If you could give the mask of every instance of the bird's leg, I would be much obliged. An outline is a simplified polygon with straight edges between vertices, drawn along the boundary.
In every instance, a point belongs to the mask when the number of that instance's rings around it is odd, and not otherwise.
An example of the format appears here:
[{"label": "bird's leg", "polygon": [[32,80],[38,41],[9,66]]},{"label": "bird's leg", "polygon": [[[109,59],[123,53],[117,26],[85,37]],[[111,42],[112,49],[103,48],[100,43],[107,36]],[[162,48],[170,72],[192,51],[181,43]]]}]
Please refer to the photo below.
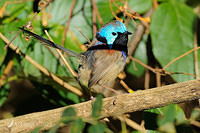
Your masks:
[{"label": "bird's leg", "polygon": [[117,105],[115,103],[117,99],[117,94],[115,97],[114,95],[113,105]]},{"label": "bird's leg", "polygon": [[117,94],[117,95],[116,95],[114,96],[113,105],[115,105],[115,103],[117,98],[118,97],[116,96],[120,94],[119,92],[112,88],[105,85],[101,84],[101,86],[112,91],[113,92]]},{"label": "bird's leg", "polygon": [[101,86],[105,88],[110,90],[118,95],[119,93],[119,92],[112,88],[102,84],[98,84]]},{"label": "bird's leg", "polygon": [[93,101],[94,98],[91,91],[91,86],[89,89],[90,97],[90,99]]},{"label": "bird's leg", "polygon": [[89,90],[91,102],[92,108],[94,104],[94,98],[91,91],[92,88],[90,86]]}]

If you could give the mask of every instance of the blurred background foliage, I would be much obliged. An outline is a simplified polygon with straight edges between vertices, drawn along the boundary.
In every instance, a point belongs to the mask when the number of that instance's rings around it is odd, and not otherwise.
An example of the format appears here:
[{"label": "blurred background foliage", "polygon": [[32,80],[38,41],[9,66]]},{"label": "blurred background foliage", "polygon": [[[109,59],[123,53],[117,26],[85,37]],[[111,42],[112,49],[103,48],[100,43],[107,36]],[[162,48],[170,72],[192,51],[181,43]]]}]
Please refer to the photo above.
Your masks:
[{"label": "blurred background foliage", "polygon": [[[195,40],[199,45],[199,34],[200,28],[199,24],[200,10],[200,0],[127,0],[129,11],[118,12],[120,7],[125,7],[125,0],[113,0],[110,7],[108,0],[94,0],[104,24],[115,19],[111,11],[111,5],[117,16],[126,22],[128,30],[134,33],[141,21],[137,20],[133,21],[128,17],[124,16],[125,12],[136,13],[142,16],[154,9],[151,16],[151,22],[147,27],[138,46],[132,56],[152,67],[158,67],[163,68],[170,62],[179,56],[191,50],[194,46]],[[52,79],[44,74],[22,56],[16,54],[10,48],[4,49],[6,44],[0,38],[0,118],[3,119],[33,112],[46,110],[82,102],[87,100],[67,90]],[[88,43],[76,27],[80,28],[82,33],[92,41],[93,35],[92,0],[54,0],[42,12],[38,13],[36,17],[32,22],[33,32],[47,38],[44,32],[46,29],[56,44],[62,44],[64,30],[69,19],[71,8],[75,1],[71,18],[64,45],[65,47],[77,52],[83,52],[84,44]],[[199,108],[194,109],[195,102],[178,105],[169,104],[169,106],[138,112],[139,116],[134,119],[140,124],[143,119],[145,122],[146,132],[198,132],[199,128],[200,113]],[[41,7],[37,5],[44,4],[49,0],[8,0],[0,0],[0,32],[10,40],[16,35],[17,27],[21,27],[33,18],[35,12],[39,11]],[[71,85],[81,90],[81,87],[62,62],[61,60],[45,47],[35,40],[31,38],[28,42],[22,37],[21,33],[13,42],[20,50],[53,73]],[[193,51],[169,66],[164,70],[176,73],[161,77],[161,85],[191,80],[199,77],[195,72],[195,62],[200,65],[200,54],[198,54],[198,58],[194,59]],[[101,98],[99,98],[99,105],[94,108],[93,113],[94,121],[89,123],[80,118],[72,118],[68,121],[62,121],[66,124],[69,124],[71,132],[112,132],[116,131],[106,124],[95,120],[98,116],[101,109]],[[143,66],[138,63],[131,61],[125,69],[127,75],[125,81],[132,90],[144,89],[146,70]],[[71,67],[76,71],[78,70],[78,63],[76,58],[72,57],[68,57],[67,59]],[[147,72],[150,74],[149,87],[157,87],[157,83],[155,74],[151,72]],[[126,126],[121,121],[121,132],[139,132],[127,126]],[[69,113],[74,115],[72,108],[63,113],[63,118],[69,118]],[[49,132],[55,132],[59,125],[55,125]],[[100,21],[97,17],[97,28],[101,27]],[[190,121],[197,121],[197,126]]]}]

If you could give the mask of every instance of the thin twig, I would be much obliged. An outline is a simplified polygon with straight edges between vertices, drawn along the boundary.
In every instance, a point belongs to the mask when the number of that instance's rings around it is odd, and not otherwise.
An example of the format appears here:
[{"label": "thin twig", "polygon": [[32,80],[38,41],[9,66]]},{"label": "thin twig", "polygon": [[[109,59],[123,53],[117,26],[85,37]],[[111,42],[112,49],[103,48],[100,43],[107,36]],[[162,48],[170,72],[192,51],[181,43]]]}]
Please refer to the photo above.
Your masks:
[{"label": "thin twig", "polygon": [[153,0],[153,5],[154,9],[157,9],[158,7],[158,1],[157,0]]},{"label": "thin twig", "polygon": [[117,94],[119,94],[119,92],[112,88],[102,84],[98,84],[101,86],[107,89],[112,91],[113,92]]},{"label": "thin twig", "polygon": [[137,62],[138,63],[144,67],[152,71],[153,72],[155,72],[155,69],[145,64],[139,60],[135,58],[131,57],[133,56],[128,56],[131,60]]},{"label": "thin twig", "polygon": [[93,1],[92,5],[94,9],[96,12],[97,17],[101,25],[105,24],[104,23],[102,18],[97,7],[96,3],[94,2]]},{"label": "thin twig", "polygon": [[77,29],[81,34],[88,42],[90,45],[91,43],[91,42],[82,32],[80,28],[76,27]]},{"label": "thin twig", "polygon": [[7,5],[10,4],[22,3],[30,1],[34,1],[32,0],[19,0],[15,1],[5,1],[4,5],[3,5],[1,9],[0,7],[0,18],[2,18],[3,17],[3,13]]},{"label": "thin twig", "polygon": [[[149,26],[149,24],[148,24],[151,20],[150,21],[150,17],[146,17],[146,18],[141,17],[138,13],[134,11],[128,6],[128,2],[126,1],[121,2],[123,3],[123,6],[119,6],[115,3],[116,2],[112,0],[112,1],[114,4],[114,5],[119,9],[115,12],[118,13],[122,12],[124,15],[124,17],[130,17],[136,25],[137,25],[133,19],[137,19],[141,21],[147,29]],[[129,13],[129,11],[130,10],[134,13]],[[146,23],[143,23],[144,22]]]},{"label": "thin twig", "polygon": [[195,79],[196,77],[196,75],[190,73],[180,72],[170,72],[166,70],[161,69],[157,69],[163,71],[165,73],[162,75],[166,75],[177,74],[181,74],[193,76]]},{"label": "thin twig", "polygon": [[0,89],[3,84],[3,80],[4,81],[7,75],[11,70],[13,66],[13,60],[10,60],[6,66],[1,77],[0,78]]},{"label": "thin twig", "polygon": [[112,2],[111,4],[112,0],[109,0],[109,4],[112,14],[115,18],[116,19],[122,22],[123,22],[123,19],[120,18],[116,16],[116,13],[115,15],[114,11],[112,7]]},{"label": "thin twig", "polygon": [[81,44],[78,40],[76,36],[74,35],[70,29],[69,28],[69,33],[72,38],[75,42],[80,48],[82,51],[86,51],[87,49],[86,45]]},{"label": "thin twig", "polygon": [[93,6],[92,11],[92,15],[93,29],[93,37],[95,37],[97,30],[97,26],[96,23],[97,25],[96,16],[96,11],[94,7],[94,2],[95,4],[94,0],[91,0],[92,6]]},{"label": "thin twig", "polygon": [[145,90],[151,88],[149,87],[150,83],[150,73],[148,69],[146,69],[145,72],[145,77],[144,86]]},{"label": "thin twig", "polygon": [[79,46],[82,45],[77,38],[69,28],[69,33],[72,38],[75,42],[75,43],[79,45]]},{"label": "thin twig", "polygon": [[[74,77],[78,77],[78,74],[73,70],[69,64],[65,59],[60,50],[56,49],[56,50],[61,58],[62,60],[65,64],[70,72]],[[54,42],[48,33],[46,29],[45,32],[47,36],[50,40],[50,41]]]},{"label": "thin twig", "polygon": [[[156,83],[157,87],[160,87],[161,85],[161,74],[157,72],[156,75]],[[156,65],[156,69],[159,69],[159,66]]]},{"label": "thin twig", "polygon": [[198,29],[197,25],[198,25],[197,21],[197,17],[195,18],[194,29],[194,49],[195,49],[197,50],[194,50],[194,59],[195,73],[197,79],[199,79],[199,75],[200,77],[199,72],[198,57],[198,53],[197,49],[196,48],[198,47],[197,40],[197,29]]},{"label": "thin twig", "polygon": [[49,47],[45,45],[44,46],[57,58],[59,58],[58,54]]},{"label": "thin twig", "polygon": [[46,27],[48,25],[47,16],[47,12],[44,10],[41,11],[42,17],[42,26]]},{"label": "thin twig", "polygon": [[130,93],[133,93],[133,90],[130,88],[128,86],[123,80],[120,80],[120,84]]},{"label": "thin twig", "polygon": [[18,37],[21,31],[17,31],[17,35],[15,35],[13,39],[3,48],[6,49],[7,49],[7,48],[10,44],[11,43]]},{"label": "thin twig", "polygon": [[135,58],[131,57],[133,56],[128,56],[131,60],[137,62],[138,63],[144,67],[150,70],[155,73],[160,73],[158,74],[165,76],[163,75],[177,74],[182,74],[189,75],[195,77],[196,77],[196,75],[188,73],[180,72],[170,72],[166,70],[162,69],[153,68],[145,64],[139,60]]},{"label": "thin twig", "polygon": [[[12,50],[13,50],[18,54],[22,56],[28,61],[41,71],[48,76],[49,76],[55,81],[59,84],[61,85],[70,91],[74,93],[79,96],[83,96],[83,93],[78,89],[70,85],[63,80],[59,78],[59,77],[54,74],[50,72],[44,67],[38,63],[30,57],[19,50],[19,48],[14,45],[11,42],[9,46]],[[0,37],[4,42],[9,43],[10,41],[1,33],[0,32]]]},{"label": "thin twig", "polygon": [[73,0],[72,4],[70,8],[70,12],[66,26],[64,30],[64,32],[62,41],[62,45],[63,47],[66,39],[67,32],[69,28],[70,21],[72,16],[73,10],[76,3],[76,0]]},{"label": "thin twig", "polygon": [[199,128],[200,128],[200,122],[195,120],[189,120],[190,124],[195,126]]},{"label": "thin twig", "polygon": [[119,116],[118,117],[121,121],[125,121],[125,123],[134,129],[135,129],[144,133],[147,133],[145,129],[146,128],[144,128],[140,125],[128,118],[124,116],[125,117],[120,116],[122,117]]},{"label": "thin twig", "polygon": [[[19,37],[18,36],[21,31],[22,30],[19,30],[16,36],[8,43],[7,44],[4,48],[5,49],[17,38],[15,37]],[[25,27],[31,23],[32,23],[32,22],[35,18],[39,12],[35,12],[35,14],[31,20],[26,23],[23,27]],[[53,1],[54,0],[49,0],[41,9],[40,11],[42,11],[47,5]]]},{"label": "thin twig", "polygon": [[200,47],[196,47],[198,48],[193,48],[193,49],[181,55],[167,64],[164,68],[163,66],[163,70],[164,70],[172,64],[181,58],[196,50],[200,49]]}]

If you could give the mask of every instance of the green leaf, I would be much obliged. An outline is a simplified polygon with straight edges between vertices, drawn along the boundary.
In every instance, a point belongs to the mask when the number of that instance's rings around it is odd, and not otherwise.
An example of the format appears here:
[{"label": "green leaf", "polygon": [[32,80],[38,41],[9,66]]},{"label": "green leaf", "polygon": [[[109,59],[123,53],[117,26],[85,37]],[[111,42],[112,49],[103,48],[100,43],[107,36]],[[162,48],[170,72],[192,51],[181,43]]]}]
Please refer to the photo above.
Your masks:
[{"label": "green leaf", "polygon": [[189,0],[177,0],[177,2],[185,3]]},{"label": "green leaf", "polygon": [[[158,131],[152,130],[146,130],[146,133],[163,133]],[[141,131],[133,131],[130,133],[141,133]]]},{"label": "green leaf", "polygon": [[[27,20],[23,20],[19,21],[15,21],[8,23],[7,23],[4,25],[2,30],[5,32],[3,33],[5,37],[9,40],[13,39],[14,37],[14,35],[15,37],[17,33],[16,32],[12,33],[13,31],[17,31],[19,29],[16,27],[20,27],[27,22],[25,21]],[[13,42],[14,45],[18,47],[19,47],[20,50],[24,53],[25,53],[28,47],[27,43],[30,43],[26,41],[20,36],[16,38]]]},{"label": "green leaf", "polygon": [[[159,62],[163,67],[167,65],[168,63],[176,58],[181,55],[187,52],[193,48],[193,23],[195,14],[191,8],[184,4],[176,2],[177,1],[173,1],[170,3],[164,3],[159,6],[155,12],[152,17],[152,21],[150,27],[150,31],[152,40],[153,48],[153,52],[155,56]],[[165,70],[167,70],[171,72],[182,72],[194,74],[194,60],[193,55],[191,52],[190,54],[178,60],[171,65]],[[172,75],[172,76],[176,81],[180,82],[189,80],[194,79],[194,77],[187,75],[180,74]],[[198,58],[199,60],[200,62],[200,58]]]},{"label": "green leaf", "polygon": [[72,125],[71,129],[71,133],[81,133],[83,129],[84,125],[83,121],[80,117],[79,119],[75,120]]},{"label": "green leaf", "polygon": [[0,66],[1,66],[6,56],[7,50],[8,49],[4,49],[5,45],[2,44],[4,44],[3,40],[0,39]]},{"label": "green leaf", "polygon": [[165,111],[168,110],[169,106],[175,106],[176,114],[176,118],[178,119],[182,119],[183,121],[184,116],[184,112],[182,110],[178,105],[174,104],[170,104],[170,105],[163,107],[157,108],[146,110],[145,111],[145,112],[149,112],[157,114],[163,115],[167,112]]},{"label": "green leaf", "polygon": [[0,108],[2,106],[7,99],[7,98],[9,94],[10,89],[10,85],[8,84],[3,85],[5,86],[1,86],[0,91]]},{"label": "green leaf", "polygon": [[176,124],[178,124],[186,122],[186,118],[184,113],[182,109],[179,107],[181,106],[179,106],[176,104],[175,103],[176,115],[175,113],[176,117],[175,115],[176,119]]},{"label": "green leaf", "polygon": [[166,2],[171,0],[156,0],[159,2]]},{"label": "green leaf", "polygon": [[[78,44],[73,38],[75,37],[72,37],[72,33],[67,32],[65,43],[65,47],[75,52],[80,53],[83,51],[80,49],[80,45],[78,41]],[[57,28],[51,28],[53,29],[49,30],[49,34],[51,35],[53,39],[56,43],[61,45],[62,44],[62,40],[64,31],[64,27],[60,26],[55,27]],[[77,61],[77,58],[75,57],[68,56],[68,58],[69,62],[68,60],[69,65],[73,68],[71,69],[78,70],[79,65]],[[64,65],[63,68],[59,68],[60,70],[63,69],[65,70],[62,71],[57,73],[62,75],[64,76],[69,75],[72,75],[63,71],[69,71],[68,70]],[[60,67],[59,65],[58,67]]]},{"label": "green leaf", "polygon": [[166,106],[164,111],[163,109],[163,115],[159,115],[158,119],[157,117],[157,121],[159,128],[159,130],[165,132],[175,132],[175,124],[174,124],[176,117],[176,109],[174,104],[171,104],[167,106]]},{"label": "green leaf", "polygon": [[175,105],[172,104],[168,105],[165,109],[164,111],[163,109],[163,115],[160,115],[159,119],[158,120],[158,125],[161,126],[165,124],[166,123],[171,123],[175,121],[176,113]]},{"label": "green leaf", "polygon": [[163,112],[165,109],[165,107],[160,107],[162,108],[157,108],[146,110],[144,111],[147,112],[151,112],[152,113],[159,114],[163,115],[164,113]]},{"label": "green leaf", "polygon": [[76,115],[76,114],[75,110],[71,107],[68,108],[63,111],[62,117],[75,117]]},{"label": "green leaf", "polygon": [[0,5],[1,9],[2,8],[4,4],[7,0],[1,0]]},{"label": "green leaf", "polygon": [[[26,12],[25,8],[26,10],[27,5],[26,3],[20,3],[16,4],[9,4],[7,5],[5,11],[6,9],[6,12],[10,14],[10,16],[4,19],[3,22],[4,23],[9,23],[16,19],[16,18],[20,16],[22,17],[23,15],[23,19],[24,18],[28,17],[25,15],[27,15],[27,11]],[[28,7],[27,9],[29,9],[30,12],[31,8],[32,7]]]},{"label": "green leaf", "polygon": [[101,115],[102,105],[102,98],[103,96],[99,94],[100,95],[97,95],[96,99],[93,106],[92,115],[93,118],[97,118]]},{"label": "green leaf", "polygon": [[57,129],[59,128],[59,124],[57,124],[51,128],[48,132],[49,133],[56,133]]},{"label": "green leaf", "polygon": [[152,130],[146,130],[147,133],[163,133],[158,131]]},{"label": "green leaf", "polygon": [[[186,119],[185,120],[185,115],[183,111],[179,106],[175,104],[172,104],[164,107],[158,108],[153,109],[145,110],[145,112],[149,112],[161,115],[162,116],[162,115],[166,115],[166,111],[169,110],[170,106],[172,108],[171,106],[174,106],[175,110],[175,118],[178,123],[184,122]],[[171,113],[173,113],[172,111]],[[162,117],[160,118],[162,119]]]},{"label": "green leaf", "polygon": [[129,7],[130,7],[135,11],[139,13],[139,14],[147,12],[151,7],[152,5],[152,0],[129,0],[128,3]]},{"label": "green leaf", "polygon": [[[68,94],[64,94],[67,96],[65,97],[71,100],[75,103],[80,103],[79,97],[75,94],[71,92],[66,93]],[[63,91],[62,90],[62,92],[63,92]]]},{"label": "green leaf", "polygon": [[[48,19],[48,21],[50,25],[47,26],[51,26],[55,24],[65,24],[69,16],[71,4],[72,4],[72,0],[60,0],[58,1],[51,2],[51,8],[50,12],[51,16],[51,19]],[[48,8],[45,9],[48,11]]]},{"label": "green leaf", "polygon": [[[83,1],[77,0],[75,6],[73,10],[73,14],[72,17],[70,21],[70,25],[69,27],[71,31],[72,29],[73,34],[83,43],[87,41],[79,32],[76,28],[77,27],[81,29],[85,36],[91,39],[92,37],[92,15],[91,10],[92,12],[91,6],[91,2],[88,0]],[[70,13],[70,9],[72,2],[72,1],[60,0],[58,1],[52,2],[51,13],[52,18],[49,21],[49,25],[47,25],[52,27],[52,26],[59,23],[60,24],[65,25],[68,19],[69,13]]]},{"label": "green leaf", "polygon": [[39,133],[41,129],[41,127],[39,127],[35,128],[35,129],[30,132],[32,133]]},{"label": "green leaf", "polygon": [[194,120],[199,118],[197,117],[200,117],[200,112],[199,108],[196,108],[192,111],[191,116],[190,118]]},{"label": "green leaf", "polygon": [[105,133],[106,129],[106,126],[100,123],[97,123],[97,124],[90,126],[88,130],[89,133]]},{"label": "green leaf", "polygon": [[71,107],[70,107],[66,109],[65,109],[62,114],[63,122],[65,124],[67,124],[73,121],[76,115],[76,114],[75,110]]},{"label": "green leaf", "polygon": [[[169,105],[164,107],[158,108],[153,109],[145,110],[144,114],[146,126],[145,126],[146,128],[150,127],[150,128],[154,127],[156,130],[159,126],[159,128],[161,131],[166,131],[171,132],[175,130],[174,124],[179,125],[187,122],[185,115],[181,108],[177,105],[175,104],[171,104]],[[155,121],[157,117],[157,124],[155,124]],[[173,129],[169,131],[168,128],[169,128]]]},{"label": "green leaf", "polygon": [[[102,18],[104,23],[106,23],[113,19],[114,17],[112,14],[109,3],[109,1],[103,0],[95,0],[95,1],[97,5],[97,7]],[[112,3],[112,7],[115,12],[118,8],[113,4]],[[116,1],[116,2],[119,6],[122,5],[120,2]]]}]

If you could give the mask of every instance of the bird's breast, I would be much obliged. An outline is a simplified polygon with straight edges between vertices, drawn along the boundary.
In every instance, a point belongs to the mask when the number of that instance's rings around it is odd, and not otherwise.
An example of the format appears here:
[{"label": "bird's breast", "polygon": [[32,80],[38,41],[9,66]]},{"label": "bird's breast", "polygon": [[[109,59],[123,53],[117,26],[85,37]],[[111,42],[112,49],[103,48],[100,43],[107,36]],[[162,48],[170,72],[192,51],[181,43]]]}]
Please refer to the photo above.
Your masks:
[{"label": "bird's breast", "polygon": [[115,54],[115,51],[117,50],[113,50],[112,49],[108,50],[105,50],[106,54],[111,55]]},{"label": "bird's breast", "polygon": [[118,74],[123,70],[126,63],[126,60],[122,51],[114,50],[94,50],[90,51],[89,50],[89,55],[86,57],[88,58],[86,62],[81,65],[79,69],[79,80],[83,82],[85,83],[83,84],[88,84],[89,86],[90,87],[98,83],[101,84],[106,84],[112,81],[117,78]]}]

